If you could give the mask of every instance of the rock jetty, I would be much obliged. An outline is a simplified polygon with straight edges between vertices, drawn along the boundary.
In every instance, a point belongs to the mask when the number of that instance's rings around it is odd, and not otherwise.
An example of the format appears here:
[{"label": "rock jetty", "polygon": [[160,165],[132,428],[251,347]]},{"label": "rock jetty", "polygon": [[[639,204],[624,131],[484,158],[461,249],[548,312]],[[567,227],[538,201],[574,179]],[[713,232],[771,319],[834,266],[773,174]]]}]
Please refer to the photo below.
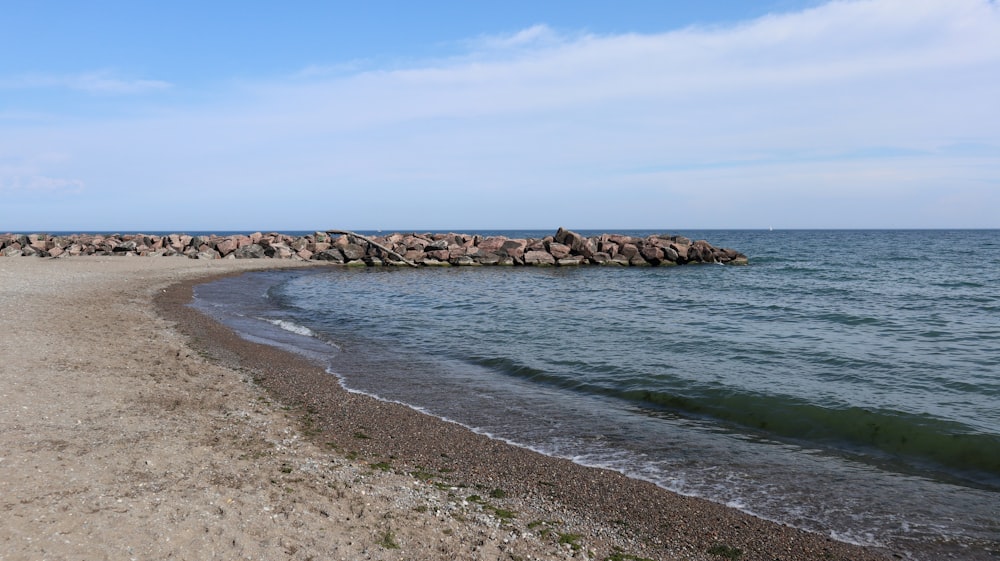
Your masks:
[{"label": "rock jetty", "polygon": [[257,232],[249,235],[197,236],[182,234],[156,235],[134,234],[77,234],[66,236],[53,236],[45,234],[0,234],[0,257],[29,256],[59,258],[90,255],[143,256],[182,256],[199,259],[233,259],[262,258],[322,261],[349,266],[472,266],[495,265],[524,266],[569,266],[592,265],[627,266],[668,266],[699,263],[748,264],[748,258],[737,250],[715,247],[703,240],[694,241],[679,235],[653,235],[645,237],[611,234],[587,237],[561,228],[553,235],[539,239],[473,235],[452,233],[442,234],[395,233],[374,237],[363,236],[352,232],[329,231],[300,236]]}]

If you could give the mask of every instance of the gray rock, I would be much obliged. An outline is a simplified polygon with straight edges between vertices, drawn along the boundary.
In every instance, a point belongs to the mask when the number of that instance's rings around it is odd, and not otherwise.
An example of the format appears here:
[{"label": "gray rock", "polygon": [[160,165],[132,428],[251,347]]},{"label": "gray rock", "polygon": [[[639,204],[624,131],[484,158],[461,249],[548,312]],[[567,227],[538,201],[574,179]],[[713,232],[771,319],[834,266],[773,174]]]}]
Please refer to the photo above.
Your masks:
[{"label": "gray rock", "polygon": [[365,248],[358,244],[350,243],[340,248],[346,260],[350,261],[362,259],[366,254]]},{"label": "gray rock", "polygon": [[265,251],[263,247],[258,244],[254,243],[253,244],[239,248],[232,254],[238,259],[257,259],[265,257]]},{"label": "gray rock", "polygon": [[586,258],[577,254],[576,256],[572,256],[563,258],[557,260],[557,264],[562,267],[563,266],[579,266],[585,262]]},{"label": "gray rock", "polygon": [[112,251],[116,253],[134,252],[137,248],[136,241],[131,241],[124,242],[117,245],[112,248]]},{"label": "gray rock", "polygon": [[630,259],[624,255],[620,253],[612,257],[608,264],[614,264],[622,266],[630,266]]},{"label": "gray rock", "polygon": [[312,258],[316,260],[327,261],[337,263],[345,263],[345,258],[341,251],[337,248],[329,248],[313,255]]},{"label": "gray rock", "polygon": [[467,255],[461,255],[448,260],[452,265],[459,266],[475,266],[480,265],[473,258]]},{"label": "gray rock", "polygon": [[[494,253],[480,251],[471,258],[483,265],[497,265],[502,257]],[[514,261],[510,258],[505,256],[506,258],[511,260],[511,264]]]}]

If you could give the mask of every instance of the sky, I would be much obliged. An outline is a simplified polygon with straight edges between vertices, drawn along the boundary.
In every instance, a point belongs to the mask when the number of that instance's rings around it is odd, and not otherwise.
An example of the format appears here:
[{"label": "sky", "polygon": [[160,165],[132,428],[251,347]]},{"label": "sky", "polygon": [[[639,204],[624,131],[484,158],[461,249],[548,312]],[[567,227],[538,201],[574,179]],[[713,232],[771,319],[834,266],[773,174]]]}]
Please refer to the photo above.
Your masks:
[{"label": "sky", "polygon": [[1000,228],[1000,4],[995,0],[705,0],[422,2],[95,1],[91,2],[4,0],[0,22],[0,231],[220,231],[570,229],[887,228]]}]

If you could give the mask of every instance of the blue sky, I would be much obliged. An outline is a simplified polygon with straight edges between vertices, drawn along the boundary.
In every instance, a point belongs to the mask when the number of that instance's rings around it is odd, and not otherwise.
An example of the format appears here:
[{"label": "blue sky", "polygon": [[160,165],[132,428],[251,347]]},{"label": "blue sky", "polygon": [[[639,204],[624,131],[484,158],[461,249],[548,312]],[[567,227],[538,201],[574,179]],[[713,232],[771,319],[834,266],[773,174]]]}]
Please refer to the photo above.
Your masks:
[{"label": "blue sky", "polygon": [[998,228],[1000,218],[1000,5],[991,0],[923,0],[667,2],[319,2],[36,2],[5,1],[0,23],[0,219],[1,231],[108,230],[303,230],[328,228],[405,230],[531,228],[621,229],[766,228]]}]

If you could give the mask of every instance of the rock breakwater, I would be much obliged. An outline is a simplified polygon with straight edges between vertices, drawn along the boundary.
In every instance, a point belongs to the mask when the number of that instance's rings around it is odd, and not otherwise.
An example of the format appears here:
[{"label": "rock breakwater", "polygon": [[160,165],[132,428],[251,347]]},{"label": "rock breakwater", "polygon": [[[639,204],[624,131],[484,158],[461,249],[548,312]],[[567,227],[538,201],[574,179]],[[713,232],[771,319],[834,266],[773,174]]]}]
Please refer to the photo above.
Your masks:
[{"label": "rock breakwater", "polygon": [[56,258],[92,255],[143,256],[182,256],[198,259],[233,259],[262,258],[322,261],[349,266],[472,266],[495,265],[522,266],[568,266],[591,265],[627,266],[667,266],[698,263],[747,264],[748,258],[736,250],[716,247],[703,240],[694,241],[679,235],[653,235],[642,237],[614,234],[585,237],[572,231],[560,228],[554,235],[541,238],[514,238],[451,233],[443,234],[394,233],[370,238],[351,232],[329,231],[300,236],[258,232],[247,235],[212,235],[78,234],[63,236],[40,234],[0,234],[0,257],[30,256]]}]

